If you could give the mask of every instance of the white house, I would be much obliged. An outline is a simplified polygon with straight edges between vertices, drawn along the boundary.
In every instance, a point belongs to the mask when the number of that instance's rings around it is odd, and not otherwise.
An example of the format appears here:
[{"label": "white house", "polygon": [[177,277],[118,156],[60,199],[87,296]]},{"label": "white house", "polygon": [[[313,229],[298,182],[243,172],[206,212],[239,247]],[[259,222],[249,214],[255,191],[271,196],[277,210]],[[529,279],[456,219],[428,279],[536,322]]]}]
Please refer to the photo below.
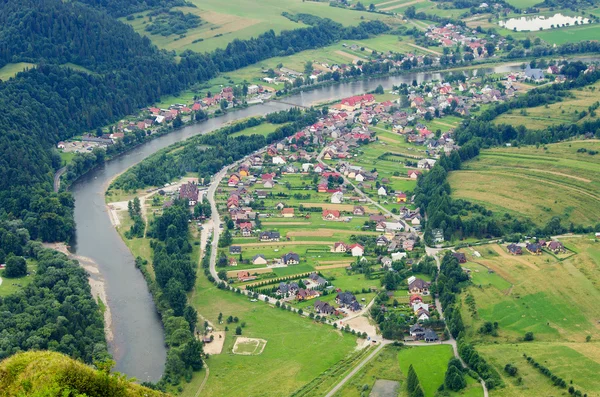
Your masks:
[{"label": "white house", "polygon": [[436,161],[435,159],[422,159],[418,161],[417,166],[418,168],[423,169],[431,169],[435,165]]},{"label": "white house", "polygon": [[385,227],[386,231],[401,231],[405,229],[404,223],[400,222],[392,222],[386,221],[385,223]]},{"label": "white house", "polygon": [[303,162],[302,167],[303,172],[309,172],[311,168],[314,165],[310,163],[304,163]]},{"label": "white house", "polygon": [[399,261],[406,257],[408,253],[404,252],[397,252],[391,254],[391,258],[393,262]]},{"label": "white house", "polygon": [[272,158],[272,163],[276,165],[281,165],[286,164],[286,162],[284,158],[280,156],[276,156]]},{"label": "white house", "polygon": [[259,92],[259,88],[258,85],[251,85],[247,87],[248,89],[248,95],[254,95],[258,93]]},{"label": "white house", "polygon": [[365,179],[364,175],[360,174],[356,174],[355,179],[358,182],[363,182]]},{"label": "white house", "polygon": [[425,309],[423,310],[429,311],[429,304],[418,302],[413,304],[413,309],[414,313],[416,313],[421,309]]},{"label": "white house", "polygon": [[353,257],[359,257],[363,256],[364,252],[364,247],[359,244],[354,244],[349,247]]},{"label": "white house", "polygon": [[344,197],[342,192],[338,191],[338,192],[333,193],[331,197],[331,203],[334,204],[341,204],[343,201]]},{"label": "white house", "polygon": [[378,195],[381,196],[387,196],[387,194],[386,190],[382,185],[378,190]]}]

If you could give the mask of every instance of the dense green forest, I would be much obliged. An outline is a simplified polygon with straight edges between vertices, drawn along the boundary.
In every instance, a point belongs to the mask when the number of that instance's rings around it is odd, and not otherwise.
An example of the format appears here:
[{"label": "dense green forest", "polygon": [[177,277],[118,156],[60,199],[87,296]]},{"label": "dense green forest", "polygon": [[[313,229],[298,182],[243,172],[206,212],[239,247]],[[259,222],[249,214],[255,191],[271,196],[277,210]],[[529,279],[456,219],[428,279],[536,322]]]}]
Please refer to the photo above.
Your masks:
[{"label": "dense green forest", "polygon": [[115,17],[120,17],[129,15],[133,13],[141,12],[150,9],[166,9],[177,6],[190,6],[194,7],[193,3],[186,2],[185,0],[78,0],[79,2],[84,3],[98,9],[104,10],[109,14]]},{"label": "dense green forest", "polygon": [[173,34],[180,35],[186,34],[188,30],[199,26],[202,22],[200,17],[194,14],[188,13],[184,13],[180,11],[170,11],[159,10],[155,11],[152,11],[148,14],[152,21],[146,25],[145,30],[146,31],[153,35],[157,35],[168,36]]},{"label": "dense green forest", "polygon": [[[40,243],[29,240],[28,232],[18,220],[11,222],[0,222],[1,259],[9,262],[13,259],[27,260],[37,265],[34,273],[28,277],[32,278],[31,283],[18,292],[0,299],[0,360],[22,350],[50,350],[60,352],[88,363],[107,359],[108,355],[102,316],[98,307],[91,295],[86,272],[74,261],[70,260],[63,254],[50,249],[43,248]],[[12,279],[5,278],[4,282],[12,282]]]}]

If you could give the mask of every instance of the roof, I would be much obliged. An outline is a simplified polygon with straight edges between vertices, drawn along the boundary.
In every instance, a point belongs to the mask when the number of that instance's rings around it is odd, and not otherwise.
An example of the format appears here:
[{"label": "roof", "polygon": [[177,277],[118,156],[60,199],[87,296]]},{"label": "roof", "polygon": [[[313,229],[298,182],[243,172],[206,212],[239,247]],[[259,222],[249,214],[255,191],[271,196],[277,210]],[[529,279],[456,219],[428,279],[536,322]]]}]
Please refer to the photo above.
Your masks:
[{"label": "roof", "polygon": [[438,340],[439,338],[437,334],[433,330],[428,328],[429,329],[426,329],[424,334],[424,338],[428,340]]},{"label": "roof", "polygon": [[417,278],[410,283],[409,284],[409,289],[419,289],[430,288],[428,287],[432,284],[430,283],[418,278]]}]

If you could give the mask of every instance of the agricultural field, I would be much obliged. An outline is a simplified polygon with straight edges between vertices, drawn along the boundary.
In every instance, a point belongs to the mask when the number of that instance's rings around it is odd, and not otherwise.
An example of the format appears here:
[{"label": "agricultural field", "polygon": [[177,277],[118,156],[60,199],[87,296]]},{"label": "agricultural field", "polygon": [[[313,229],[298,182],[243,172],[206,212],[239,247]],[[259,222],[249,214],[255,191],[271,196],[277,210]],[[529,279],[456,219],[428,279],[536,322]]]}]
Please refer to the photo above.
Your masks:
[{"label": "agricultural field", "polygon": [[121,18],[122,22],[129,23],[138,33],[148,36],[158,47],[180,53],[186,50],[191,50],[199,52],[211,51],[217,48],[224,48],[235,39],[246,39],[257,36],[271,29],[277,33],[283,30],[292,30],[306,25],[294,22],[281,15],[284,11],[292,14],[305,13],[328,18],[345,25],[356,25],[365,20],[383,19],[389,22],[398,23],[396,18],[372,13],[355,11],[332,7],[327,2],[304,2],[300,0],[265,0],[258,2],[250,0],[243,0],[236,2],[236,6],[232,7],[229,3],[217,0],[190,0],[197,7],[177,7],[173,9],[197,15],[202,19],[202,23],[196,28],[190,30],[182,37],[175,35],[165,36],[151,35],[144,30],[149,21],[147,13],[136,14],[134,19],[128,22],[126,18]]},{"label": "agricultural field", "polygon": [[[543,129],[552,125],[579,123],[597,120],[598,116],[595,112],[590,112],[589,107],[600,100],[600,83],[598,83],[578,89],[571,90],[572,97],[556,103],[518,110],[513,110],[509,113],[502,114],[493,121],[497,124],[509,124],[515,126],[522,125],[529,129]],[[586,113],[585,117],[579,116],[585,111]]]},{"label": "agricultural field", "polygon": [[[598,322],[600,318],[600,310],[595,303],[600,297],[597,271],[600,266],[600,261],[597,255],[599,244],[584,237],[561,240],[573,254],[562,260],[556,258],[546,251],[541,255],[532,255],[524,249],[522,255],[513,256],[508,253],[505,245],[493,244],[476,248],[480,256],[475,256],[472,250],[463,249],[468,261],[464,266],[474,271],[478,269],[473,264],[492,272],[487,283],[473,275],[474,285],[467,289],[467,294],[471,295],[475,303],[476,312],[468,304],[463,304],[463,320],[470,326],[469,337],[488,342],[509,343],[519,342],[526,332],[533,332],[536,341],[553,343],[562,342],[577,343],[585,341],[588,334],[593,341],[600,337]],[[484,321],[498,322],[498,336],[490,339],[479,334],[477,330]]]},{"label": "agricultural field", "polygon": [[[264,350],[258,355],[231,354],[236,339],[232,332],[235,325],[229,325],[230,331],[226,332],[224,348],[222,354],[212,355],[209,360],[210,374],[206,385],[202,392],[203,396],[274,396],[289,395],[294,391],[315,378],[352,353],[356,345],[356,338],[341,332],[328,325],[315,323],[296,314],[272,307],[261,302],[251,302],[247,297],[218,289],[201,276],[192,297],[192,302],[199,313],[219,330],[224,330],[227,324],[218,324],[218,314],[223,313],[224,319],[230,315],[237,316],[244,325],[242,337],[266,340]],[[236,382],[222,381],[236,378]],[[196,374],[201,377],[205,374]]]},{"label": "agricultural field", "polygon": [[[532,255],[524,249],[521,256],[513,256],[507,253],[506,245],[493,244],[461,249],[469,261],[461,266],[470,269],[473,285],[463,292],[462,315],[467,331],[467,338],[476,343],[478,351],[494,366],[504,379],[505,387],[490,391],[490,396],[509,397],[527,395],[555,395],[562,392],[522,357],[527,354],[567,381],[572,380],[574,386],[589,396],[599,396],[600,384],[596,374],[600,368],[599,326],[600,312],[595,303],[600,297],[600,243],[588,236],[576,236],[560,239],[570,254],[560,261],[545,250],[541,256]],[[484,321],[498,322],[498,336],[484,336],[477,331]],[[519,370],[517,377],[509,377],[503,367],[509,363],[516,366]],[[522,342],[525,332],[533,332],[534,342]]]},{"label": "agricultural field", "polygon": [[[500,216],[506,213],[530,219],[538,225],[545,225],[551,217],[560,216],[562,221],[585,225],[595,225],[600,217],[600,207],[597,202],[600,198],[600,156],[590,154],[600,150],[600,141],[592,140],[584,141],[571,141],[537,147],[501,148],[482,151],[479,157],[464,164],[463,170],[450,173],[449,178],[453,197],[465,199],[482,204]],[[526,198],[514,192],[526,192]]]}]

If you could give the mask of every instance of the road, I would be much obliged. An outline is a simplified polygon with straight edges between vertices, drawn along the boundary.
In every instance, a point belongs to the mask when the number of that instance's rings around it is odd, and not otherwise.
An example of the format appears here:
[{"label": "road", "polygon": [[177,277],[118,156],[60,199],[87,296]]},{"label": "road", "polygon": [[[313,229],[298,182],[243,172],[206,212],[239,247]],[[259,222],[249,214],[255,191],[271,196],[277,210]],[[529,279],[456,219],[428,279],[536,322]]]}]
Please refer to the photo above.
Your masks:
[{"label": "road", "polygon": [[60,187],[60,179],[62,175],[66,172],[67,167],[65,166],[56,171],[55,175],[54,176],[54,192],[56,193],[59,191]]},{"label": "road", "polygon": [[224,167],[220,172],[216,174],[207,191],[207,199],[211,207],[211,221],[212,225],[205,225],[209,234],[212,228],[212,245],[209,269],[212,277],[218,282],[224,281],[219,278],[216,269],[216,264],[218,247],[218,243],[221,231],[221,226],[220,228],[221,221],[216,202],[215,195],[221,181],[228,171],[231,166],[227,167]]},{"label": "road", "polygon": [[392,341],[384,341],[379,344],[375,350],[361,362],[335,386],[330,392],[326,394],[326,397],[331,397],[340,390],[341,387],[349,380],[361,369],[382,350],[385,345],[392,343]]}]

